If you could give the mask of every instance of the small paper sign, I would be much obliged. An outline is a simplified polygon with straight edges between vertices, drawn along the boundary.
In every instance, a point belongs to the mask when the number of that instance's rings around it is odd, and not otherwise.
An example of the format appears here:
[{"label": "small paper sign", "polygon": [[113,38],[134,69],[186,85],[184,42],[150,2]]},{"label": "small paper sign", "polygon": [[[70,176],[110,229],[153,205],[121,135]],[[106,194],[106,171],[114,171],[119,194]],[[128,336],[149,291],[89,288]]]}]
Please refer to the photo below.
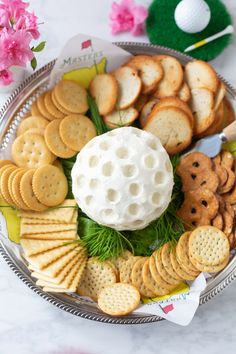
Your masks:
[{"label": "small paper sign", "polygon": [[76,81],[87,89],[91,81],[96,74],[99,74],[112,71],[127,61],[131,57],[130,53],[107,41],[86,35],[78,34],[78,35],[70,39],[66,44],[62,50],[50,75],[50,87],[52,87],[63,77],[66,79],[71,79]]}]

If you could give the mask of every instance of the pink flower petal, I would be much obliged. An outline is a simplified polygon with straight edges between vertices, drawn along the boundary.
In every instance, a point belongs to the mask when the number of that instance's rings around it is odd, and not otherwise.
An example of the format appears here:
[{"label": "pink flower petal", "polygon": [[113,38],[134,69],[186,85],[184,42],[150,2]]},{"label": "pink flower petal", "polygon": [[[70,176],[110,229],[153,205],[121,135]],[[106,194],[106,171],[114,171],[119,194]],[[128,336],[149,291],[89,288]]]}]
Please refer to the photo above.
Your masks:
[{"label": "pink flower petal", "polygon": [[30,45],[31,39],[32,41],[32,36],[28,32],[21,30],[17,32],[8,32],[4,29],[1,33],[0,42],[0,66],[4,65],[5,67],[9,67],[13,65],[23,66],[34,57],[34,55],[31,50]]},{"label": "pink flower petal", "polygon": [[13,81],[13,77],[12,72],[8,69],[2,69],[4,70],[0,70],[0,85],[6,86],[12,83]]},{"label": "pink flower petal", "polygon": [[148,13],[147,9],[142,6],[138,6],[140,7],[135,7],[133,10],[134,21],[137,25],[137,23],[142,24],[143,24],[143,23],[146,19],[148,15]]}]

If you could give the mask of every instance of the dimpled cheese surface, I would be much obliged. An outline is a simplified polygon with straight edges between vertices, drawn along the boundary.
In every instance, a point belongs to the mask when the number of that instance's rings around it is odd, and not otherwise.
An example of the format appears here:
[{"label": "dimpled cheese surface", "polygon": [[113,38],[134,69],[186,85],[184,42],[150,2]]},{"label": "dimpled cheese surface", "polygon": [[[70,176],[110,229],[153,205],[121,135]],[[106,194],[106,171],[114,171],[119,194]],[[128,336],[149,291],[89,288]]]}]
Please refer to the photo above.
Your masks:
[{"label": "dimpled cheese surface", "polygon": [[72,172],[72,188],[74,196],[78,204],[82,211],[99,224],[108,226],[117,230],[131,230],[142,229],[152,221],[160,216],[167,207],[171,199],[173,184],[173,175],[172,166],[168,154],[162,146],[159,139],[153,135],[142,130],[132,127],[122,127],[114,130],[94,138],[81,150],[73,167]]}]

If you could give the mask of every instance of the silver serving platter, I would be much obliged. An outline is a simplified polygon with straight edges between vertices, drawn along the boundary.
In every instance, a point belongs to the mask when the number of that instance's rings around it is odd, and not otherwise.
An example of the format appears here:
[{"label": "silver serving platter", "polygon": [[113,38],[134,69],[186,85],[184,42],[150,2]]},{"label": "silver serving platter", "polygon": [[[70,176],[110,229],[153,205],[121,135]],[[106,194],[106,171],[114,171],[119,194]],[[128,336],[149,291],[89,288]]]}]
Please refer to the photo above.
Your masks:
[{"label": "silver serving platter", "polygon": [[[133,314],[123,317],[111,317],[102,313],[92,302],[83,299],[76,295],[59,294],[55,294],[43,292],[41,288],[36,285],[19,253],[10,241],[0,237],[0,253],[3,258],[16,275],[31,289],[37,294],[49,302],[61,309],[74,315],[88,319],[101,322],[115,324],[138,324],[156,322],[163,319],[158,316],[143,314]],[[37,71],[27,79],[16,89],[3,106],[0,111],[0,152],[3,152],[11,142],[12,138],[16,131],[17,127],[22,119],[29,110],[32,103],[47,87],[49,75],[56,61],[52,61]],[[227,267],[213,278],[208,279],[206,288],[201,295],[200,304],[201,305],[207,302],[224,290],[236,277],[236,255],[234,255]],[[184,64],[193,59],[192,58],[176,51],[162,47],[143,43],[132,43],[124,42],[115,44],[133,54],[146,54],[150,55],[161,54],[165,54],[174,56]],[[236,90],[225,80],[219,76],[221,80],[225,83],[227,90],[227,94],[232,103],[236,102]]]}]

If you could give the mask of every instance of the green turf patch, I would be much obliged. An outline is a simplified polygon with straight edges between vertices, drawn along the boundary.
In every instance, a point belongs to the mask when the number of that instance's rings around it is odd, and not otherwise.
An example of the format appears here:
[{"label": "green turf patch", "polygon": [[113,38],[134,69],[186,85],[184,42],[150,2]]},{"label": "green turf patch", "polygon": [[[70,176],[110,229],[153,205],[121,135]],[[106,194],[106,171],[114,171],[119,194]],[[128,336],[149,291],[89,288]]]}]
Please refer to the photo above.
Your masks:
[{"label": "green turf patch", "polygon": [[[226,8],[222,2],[218,0],[206,0],[211,10],[211,19],[209,24],[204,31],[194,34],[189,34],[184,32],[178,28],[175,22],[174,17],[175,8],[180,1],[178,0],[154,0],[149,9],[149,15],[146,22],[147,33],[151,43],[171,48],[183,52],[189,46],[225,29],[228,25],[232,24],[232,20]],[[213,59],[219,55],[226,47],[230,42],[232,35],[226,35],[202,47],[189,52],[188,54],[196,58],[208,61]]]}]

